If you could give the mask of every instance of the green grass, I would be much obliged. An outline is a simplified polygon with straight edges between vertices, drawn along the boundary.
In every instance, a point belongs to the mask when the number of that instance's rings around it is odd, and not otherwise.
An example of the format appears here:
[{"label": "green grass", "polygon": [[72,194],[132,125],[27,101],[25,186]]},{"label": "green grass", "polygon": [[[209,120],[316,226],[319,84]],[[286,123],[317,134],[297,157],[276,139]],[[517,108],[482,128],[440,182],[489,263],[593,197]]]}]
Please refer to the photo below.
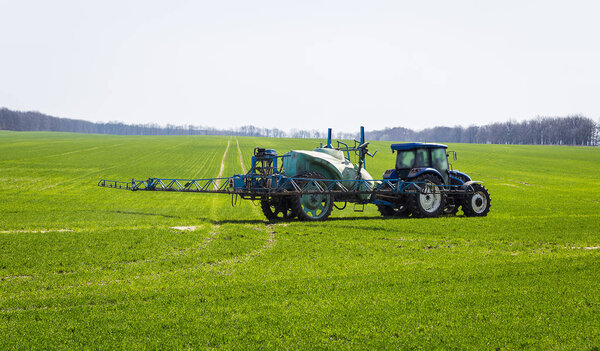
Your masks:
[{"label": "green grass", "polygon": [[[117,348],[333,349],[530,349],[591,350],[600,348],[600,249],[586,249],[600,246],[600,148],[451,144],[460,156],[453,166],[484,182],[492,195],[492,210],[487,218],[383,219],[372,205],[363,212],[335,211],[327,223],[267,223],[258,207],[247,201],[232,209],[229,196],[121,191],[95,187],[99,178],[122,179],[157,177],[217,177],[225,148],[230,141],[223,175],[242,173],[235,137],[146,137],[0,132],[0,349]],[[312,149],[320,140],[237,138],[246,168],[255,145],[275,149],[281,154],[291,149]],[[395,162],[386,142],[375,142],[370,149],[380,151],[366,166],[376,178]],[[196,231],[175,231],[172,226],[197,226]]]}]

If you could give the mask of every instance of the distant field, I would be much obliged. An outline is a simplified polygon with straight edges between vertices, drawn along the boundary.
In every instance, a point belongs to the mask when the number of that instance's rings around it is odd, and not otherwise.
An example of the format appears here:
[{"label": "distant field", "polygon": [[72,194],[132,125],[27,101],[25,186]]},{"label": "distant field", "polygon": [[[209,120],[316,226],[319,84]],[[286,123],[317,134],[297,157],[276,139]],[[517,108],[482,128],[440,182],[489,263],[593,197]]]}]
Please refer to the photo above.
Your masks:
[{"label": "distant field", "polygon": [[[111,348],[169,348],[400,349],[530,349],[597,350],[600,346],[600,148],[455,144],[450,146],[460,157],[452,165],[486,184],[492,196],[492,210],[486,218],[447,217],[435,219],[383,219],[372,205],[360,213],[334,210],[331,218],[324,223],[266,222],[260,208],[247,201],[232,209],[230,197],[222,195],[134,192],[98,188],[95,183],[102,178],[127,180],[154,177],[200,178],[217,176],[228,143],[223,176],[242,173],[239,151],[247,169],[254,146],[274,148],[281,154],[291,149],[311,149],[323,141],[232,137],[144,137],[41,133],[0,132],[0,349]],[[375,142],[370,149],[380,151],[366,166],[376,179],[395,162],[387,142]],[[172,226],[197,226],[195,231],[175,231]]]}]

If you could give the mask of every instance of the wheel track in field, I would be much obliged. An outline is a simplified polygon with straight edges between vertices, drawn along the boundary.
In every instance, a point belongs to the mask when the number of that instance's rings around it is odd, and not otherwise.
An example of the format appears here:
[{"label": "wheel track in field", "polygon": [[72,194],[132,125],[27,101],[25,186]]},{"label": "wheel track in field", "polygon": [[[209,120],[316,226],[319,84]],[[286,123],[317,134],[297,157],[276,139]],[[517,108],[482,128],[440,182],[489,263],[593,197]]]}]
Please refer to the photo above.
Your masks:
[{"label": "wheel track in field", "polygon": [[[139,274],[126,279],[101,279],[54,287],[55,290],[66,290],[122,283],[131,284],[140,279],[165,277],[189,273],[197,272],[199,268],[204,268],[206,272],[211,272],[223,275],[230,275],[229,270],[241,265],[246,264],[261,256],[266,252],[272,249],[276,243],[276,232],[274,227],[279,226],[284,226],[287,224],[270,224],[263,227],[252,227],[248,225],[243,226],[248,229],[254,229],[269,234],[264,240],[263,245],[246,253],[233,257],[212,262],[202,262],[197,265],[148,274]],[[175,254],[181,254],[181,252],[173,252],[156,258],[127,262],[116,262],[110,265],[112,270],[119,266],[123,266],[142,265],[167,259]],[[60,306],[53,307],[42,306],[34,308],[23,308],[19,307],[0,310],[4,312],[22,312],[34,310],[40,310],[56,308],[61,309],[68,309],[74,306]],[[214,236],[209,236],[203,240],[199,247],[194,248],[194,251],[203,250],[213,241]],[[22,276],[15,276],[1,277],[5,280],[20,279],[35,279],[36,275],[24,275]],[[96,271],[97,267],[89,270],[83,270],[78,272],[89,272]],[[76,272],[69,272],[70,275]],[[18,295],[12,295],[13,298]]]},{"label": "wheel track in field", "polygon": [[[219,234],[220,224],[219,223],[212,224],[212,229],[208,237],[204,239],[200,245],[200,249],[206,249],[210,243],[212,243],[215,238]],[[223,174],[225,166],[225,162],[226,158],[231,142],[231,140],[229,139],[221,160],[220,169],[217,178],[221,178]],[[217,197],[213,195],[213,199],[210,212],[210,218],[215,219],[215,208],[216,210],[215,202]],[[220,187],[220,180],[216,180],[216,188]]]},{"label": "wheel track in field", "polygon": [[[192,178],[197,179],[200,174],[200,178],[207,178],[210,176],[203,173],[201,174],[205,169],[205,166],[208,165],[213,164],[215,157],[217,154],[217,152],[212,152],[209,157],[201,157],[202,161],[197,166],[193,166],[197,168],[196,173],[195,171],[192,177]],[[189,208],[193,203],[193,201],[197,198],[194,196],[188,196],[188,199],[185,205],[186,208]]]},{"label": "wheel track in field", "polygon": [[[213,229],[210,236],[205,239],[201,245],[205,249],[216,237],[219,234],[220,224],[213,224]],[[225,164],[226,157],[230,146],[231,140],[229,140],[227,145],[221,161],[219,174],[218,174],[217,178],[221,178],[223,175]],[[239,158],[240,164],[245,175],[246,169],[243,160],[241,149],[239,143],[237,136],[235,139]],[[213,198],[213,199],[210,217],[214,220],[218,222],[218,221],[215,217],[216,203],[215,205],[216,197]],[[221,180],[217,181],[218,186],[220,186],[220,181]],[[253,213],[257,210],[253,209]]]},{"label": "wheel track in field", "polygon": [[[206,237],[198,247],[193,249],[206,249],[214,240],[220,233],[220,229],[221,227],[215,215],[216,207],[216,200],[217,198],[214,194],[210,214],[210,218],[217,223],[212,224],[212,229],[208,237]],[[222,178],[225,167],[226,160],[228,151],[232,140],[229,139],[225,150],[223,154],[220,166],[220,170],[217,178]],[[243,160],[241,149],[239,143],[237,136],[235,139],[239,158],[240,164],[244,173],[246,173],[246,169]],[[268,240],[269,245],[273,245],[275,241],[275,237],[274,236]],[[218,186],[220,186],[220,180],[217,181]],[[252,212],[256,212],[256,208],[253,208]],[[260,254],[253,254],[253,257]],[[187,203],[191,203],[191,200]],[[268,229],[271,226],[267,226]],[[261,253],[264,249],[260,251]]]},{"label": "wheel track in field", "polygon": [[[42,158],[58,157],[67,155],[75,153],[84,152],[95,150],[101,148],[98,146],[94,147],[88,148],[87,149],[75,150],[63,153],[50,155],[44,156]],[[122,144],[118,144],[116,145],[111,145],[110,147],[121,145]]]},{"label": "wheel track in field", "polygon": [[[226,266],[229,266],[243,264],[247,263],[258,257],[262,256],[265,252],[271,249],[276,243],[276,232],[273,228],[273,225],[265,225],[265,228],[254,227],[254,229],[268,233],[268,236],[265,240],[265,244],[258,248],[242,255],[236,256],[231,258],[218,261],[212,264],[205,264],[207,265],[216,267],[217,266],[224,268],[230,268]],[[225,274],[221,270],[220,273]]]},{"label": "wheel track in field", "polygon": [[[224,153],[221,161],[220,168],[217,178],[220,178],[222,177],[224,170],[225,166],[225,162],[228,150],[230,146],[231,140],[228,140],[228,142]],[[216,184],[215,190],[219,188],[221,180],[219,179],[216,182],[217,186]]]},{"label": "wheel track in field", "polygon": [[240,161],[240,164],[242,168],[243,173],[245,174],[247,173],[246,168],[243,162],[243,158],[239,143],[237,136],[235,139],[236,139],[237,148]]},{"label": "wheel track in field", "polygon": [[[135,279],[150,277],[154,277],[174,275],[185,273],[194,272],[198,270],[198,267],[203,267],[208,269],[206,270],[216,270],[216,273],[230,275],[224,271],[238,265],[248,263],[261,256],[266,252],[272,249],[277,242],[276,237],[277,232],[274,229],[275,226],[283,226],[287,224],[269,224],[262,227],[257,227],[243,226],[247,229],[251,228],[268,234],[266,238],[262,239],[266,242],[259,247],[246,253],[229,258],[216,261],[217,262],[203,262],[196,266],[181,268],[164,272],[156,273],[149,275],[140,275],[135,277]],[[217,234],[216,231],[221,226],[217,224],[213,229],[213,232],[206,238],[203,241],[195,251],[205,249],[215,238]],[[144,261],[139,263],[144,263],[148,261]]]}]

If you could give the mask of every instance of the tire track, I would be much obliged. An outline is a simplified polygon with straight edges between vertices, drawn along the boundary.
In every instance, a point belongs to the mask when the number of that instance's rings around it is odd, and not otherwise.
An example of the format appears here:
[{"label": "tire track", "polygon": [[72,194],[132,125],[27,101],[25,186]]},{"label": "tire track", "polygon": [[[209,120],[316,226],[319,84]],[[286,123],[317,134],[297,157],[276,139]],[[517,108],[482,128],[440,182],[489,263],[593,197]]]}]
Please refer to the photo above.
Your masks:
[{"label": "tire track", "polygon": [[[221,178],[223,174],[225,166],[225,161],[229,147],[230,147],[231,140],[228,140],[228,142],[224,153],[222,159],[220,166],[220,170],[218,174],[217,178]],[[218,189],[220,185],[220,179],[219,179],[216,181],[215,190],[219,190]]]},{"label": "tire track", "polygon": [[267,251],[271,249],[276,243],[276,236],[277,232],[273,229],[273,225],[266,225],[264,228],[256,227],[253,229],[264,232],[268,234],[268,236],[265,240],[265,244],[260,247],[256,249],[241,255],[218,261],[214,263],[210,264],[205,265],[215,267],[222,266],[223,269],[229,268],[233,268],[233,266],[247,263],[260,256]]},{"label": "tire track", "polygon": [[246,168],[243,162],[243,159],[241,150],[239,144],[238,138],[236,136],[236,141],[238,153],[240,161],[240,164],[242,168],[243,173],[245,174],[247,173]]},{"label": "tire track", "polygon": [[[209,233],[208,237],[204,238],[198,249],[206,249],[213,240],[218,236],[220,229],[220,223],[214,223],[210,225],[212,229]],[[200,172],[204,171],[204,165],[208,164],[212,164],[214,159],[217,154],[216,152],[213,152],[209,155],[205,155],[200,162],[198,169],[194,174],[192,178],[196,178]],[[218,197],[213,194],[202,194],[205,196],[211,196],[212,200],[210,209],[209,214],[210,219],[216,222],[216,215],[215,211],[216,209],[215,204]],[[220,166],[220,170],[217,178],[221,178],[223,174],[224,170],[225,162],[230,144],[231,141],[229,139],[226,148],[223,154]],[[189,207],[195,199],[195,197],[190,196],[188,200],[185,205],[185,207]],[[214,188],[217,189],[220,185],[220,180],[217,180]],[[206,177],[206,173],[202,175]]]},{"label": "tire track", "polygon": [[[213,150],[213,152],[209,155],[204,155],[204,157],[202,157],[203,161],[201,161],[197,167],[197,169],[194,173],[192,177],[193,179],[202,178],[206,178],[210,176],[204,173],[201,174],[201,172],[205,172],[207,164],[208,165],[213,164],[215,157],[218,153]],[[185,208],[190,208],[193,204],[197,197],[193,196],[189,196],[185,206]]]},{"label": "tire track", "polygon": [[[220,228],[220,224],[216,223],[212,225],[212,230],[207,238],[204,239],[201,245],[202,248],[205,249],[211,244],[214,239],[218,236]],[[231,140],[229,139],[221,161],[220,168],[217,178],[221,178],[224,172],[225,162],[228,150],[230,146]],[[213,195],[212,204],[210,212],[210,217],[215,221],[215,211],[216,207],[215,204],[217,196]],[[220,185],[220,180],[216,181],[215,189],[218,189]]]},{"label": "tire track", "polygon": [[[63,153],[50,155],[46,156],[42,156],[47,158],[54,157],[58,157],[67,155],[81,152],[85,152],[95,150],[101,148],[98,146],[94,147],[93,147],[85,149],[71,151]],[[118,145],[120,145],[119,143]]]}]

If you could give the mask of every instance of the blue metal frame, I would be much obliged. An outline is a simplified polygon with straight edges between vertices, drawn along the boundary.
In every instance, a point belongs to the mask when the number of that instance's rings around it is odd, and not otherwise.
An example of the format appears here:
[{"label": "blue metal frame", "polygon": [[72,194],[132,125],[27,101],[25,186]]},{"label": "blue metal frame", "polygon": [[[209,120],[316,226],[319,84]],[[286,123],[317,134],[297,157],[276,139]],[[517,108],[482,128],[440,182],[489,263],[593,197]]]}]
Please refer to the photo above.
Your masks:
[{"label": "blue metal frame", "polygon": [[[254,195],[258,196],[267,195],[271,196],[301,194],[391,194],[408,194],[422,191],[424,182],[403,181],[396,179],[382,179],[372,180],[366,179],[344,180],[303,178],[289,177],[280,174],[264,175],[249,174],[245,175],[235,175],[231,177],[196,179],[152,178],[145,180],[134,180],[128,182],[109,180],[101,180],[97,186],[135,191],[166,191],[239,194],[249,196]],[[438,186],[446,191],[453,191],[464,190],[464,186],[447,185]],[[375,203],[374,197],[369,203]],[[303,189],[310,185],[309,190]]]}]

